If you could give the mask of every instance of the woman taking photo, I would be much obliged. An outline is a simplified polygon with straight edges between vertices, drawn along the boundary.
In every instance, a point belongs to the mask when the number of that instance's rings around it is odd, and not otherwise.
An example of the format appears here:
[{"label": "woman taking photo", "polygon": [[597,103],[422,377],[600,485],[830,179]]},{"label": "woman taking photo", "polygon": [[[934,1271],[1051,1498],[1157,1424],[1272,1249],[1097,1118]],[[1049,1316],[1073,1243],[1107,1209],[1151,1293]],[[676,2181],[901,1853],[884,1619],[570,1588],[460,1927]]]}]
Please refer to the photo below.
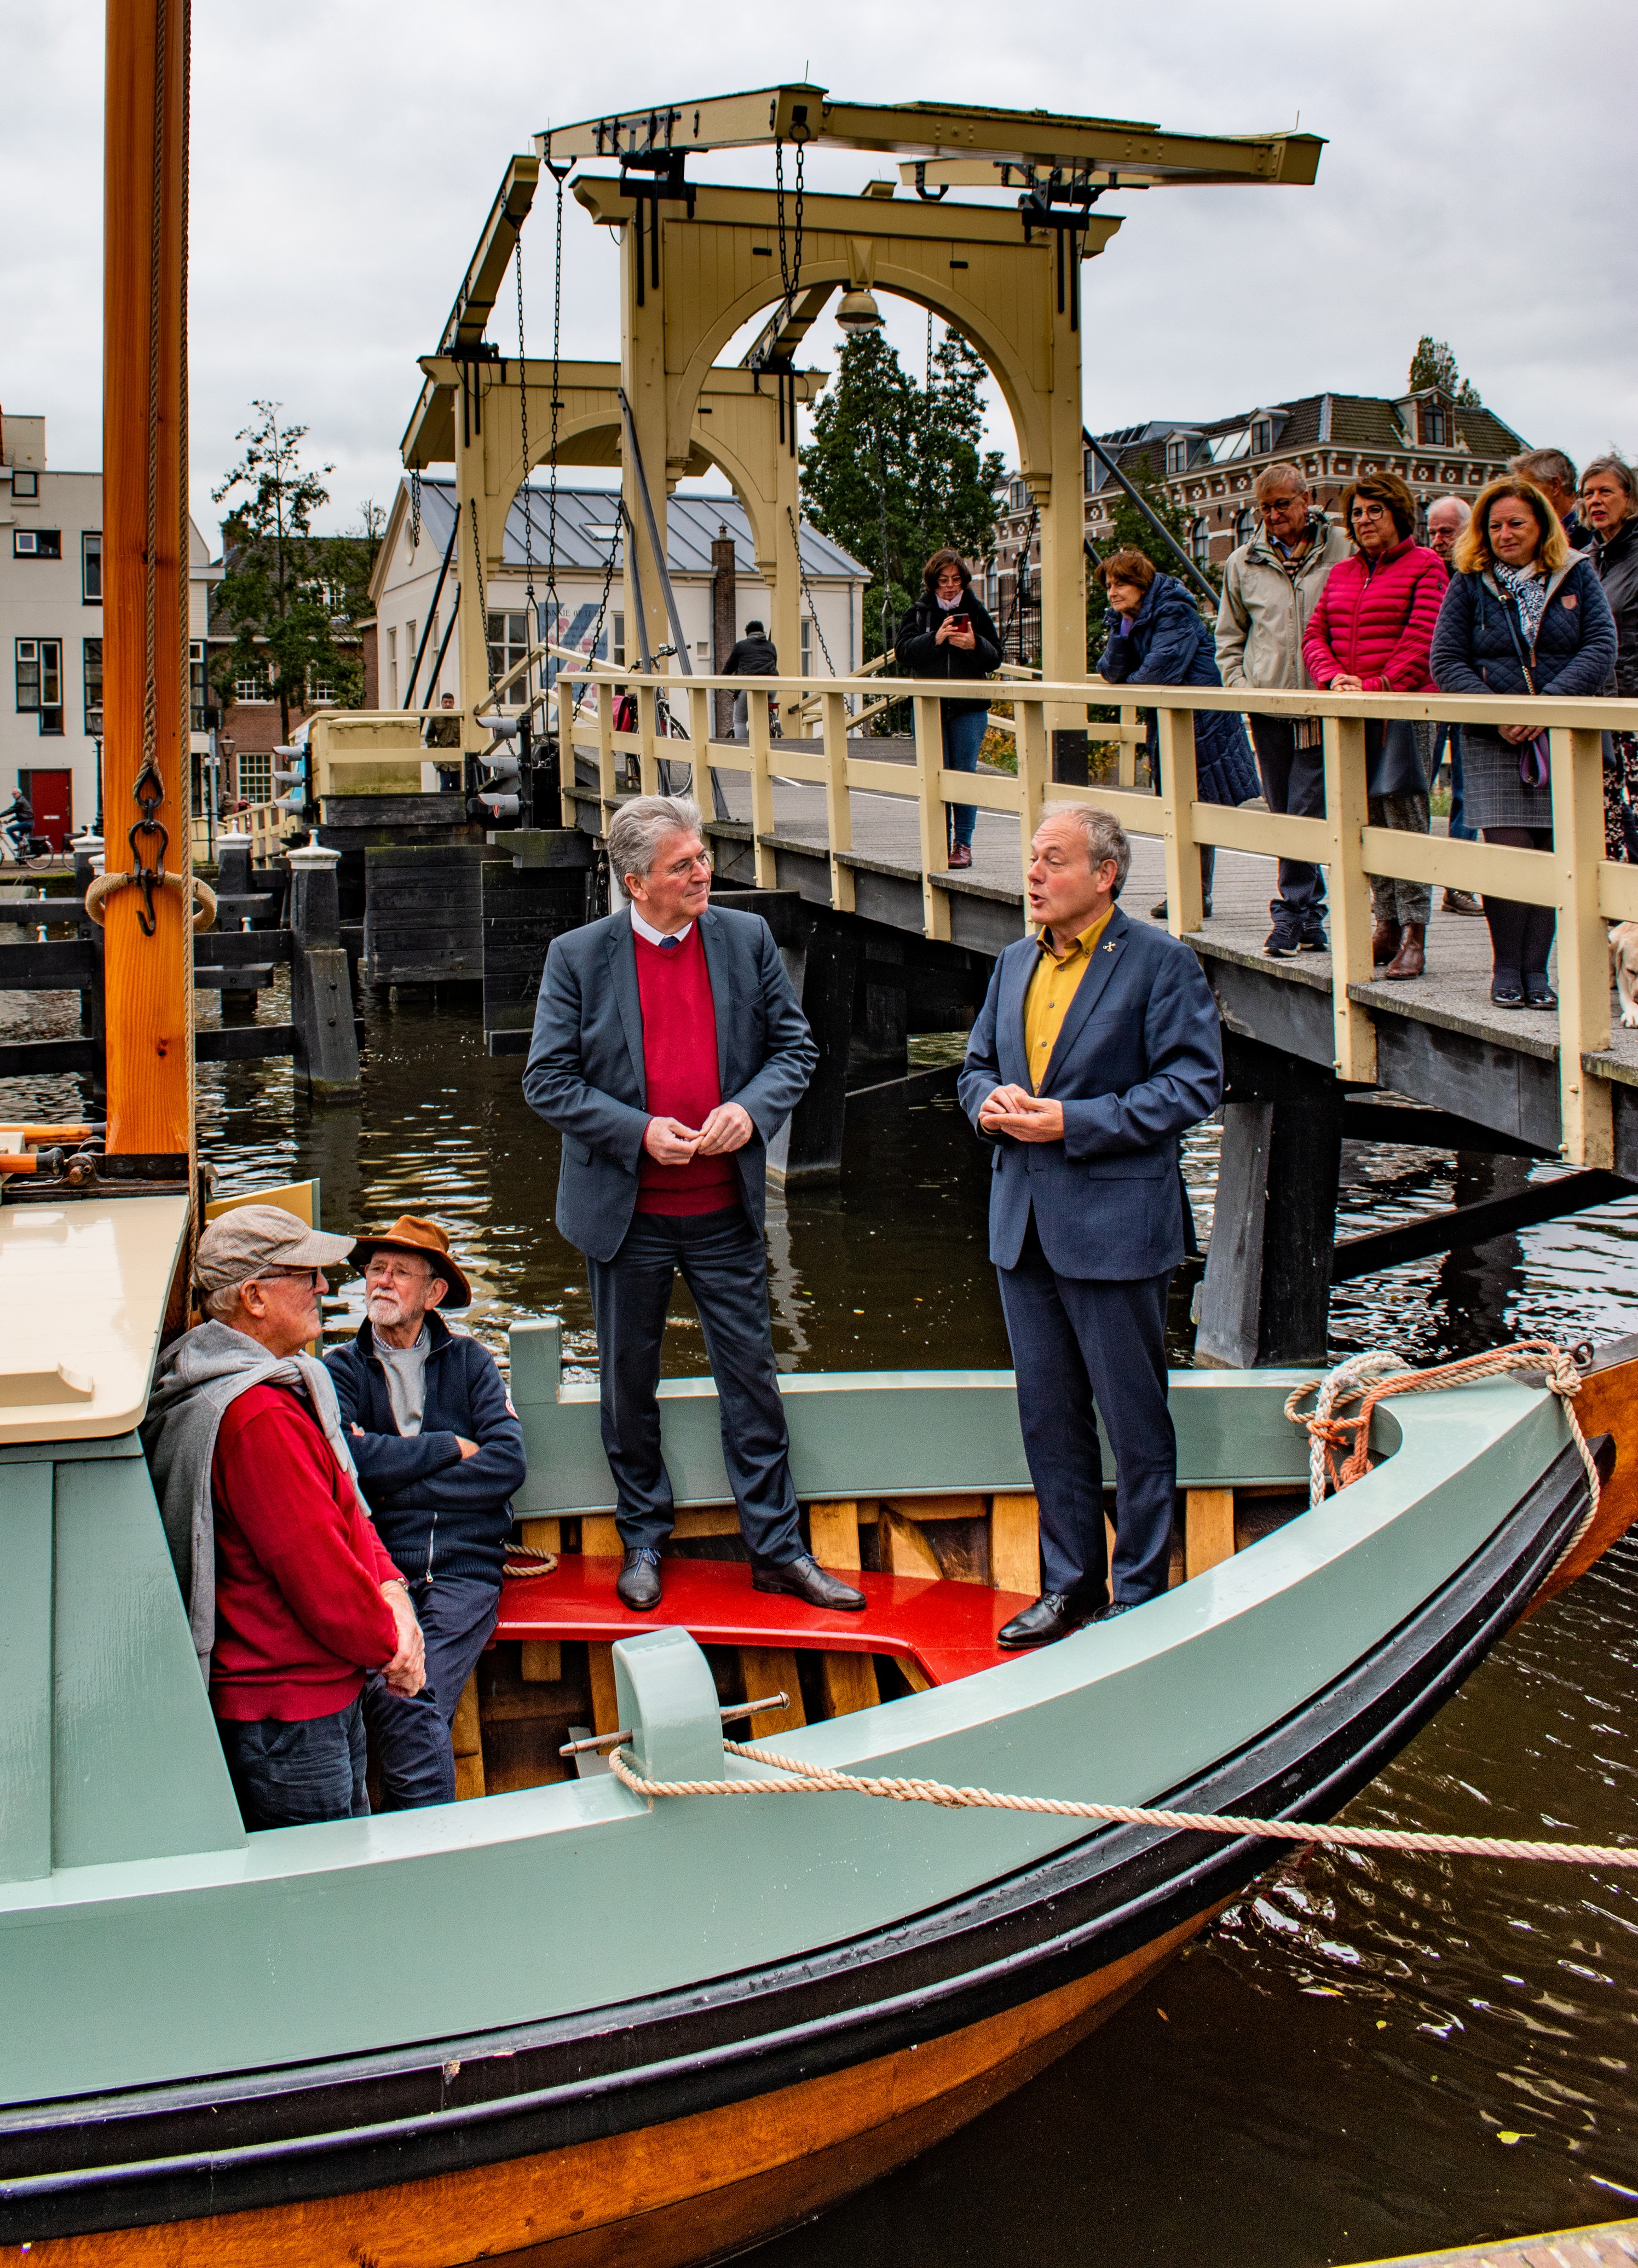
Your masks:
[{"label": "woman taking photo", "polygon": [[[971,589],[971,574],[956,551],[944,548],[930,556],[924,570],[922,595],[902,619],[895,643],[899,674],[919,679],[984,680],[999,666],[1002,644],[993,620]],[[940,701],[944,770],[975,772],[987,725],[990,696]],[[969,805],[948,806],[950,834],[948,865],[952,869],[971,867],[976,807]]]},{"label": "woman taking photo", "polygon": [[[1414,541],[1415,503],[1408,486],[1394,474],[1364,475],[1348,489],[1342,500],[1344,525],[1355,551],[1333,567],[1309,622],[1304,643],[1304,660],[1317,686],[1332,692],[1415,692],[1429,685],[1429,650],[1448,577],[1438,553]],[[1408,720],[1371,721],[1365,725],[1369,821],[1375,827],[1427,835],[1429,831],[1429,790],[1414,726]],[[1421,976],[1432,891],[1425,885],[1373,876],[1373,963],[1396,982]]]},{"label": "woman taking photo", "polygon": [[[1454,550],[1456,570],[1440,614],[1431,657],[1439,690],[1473,695],[1590,696],[1604,692],[1617,659],[1616,630],[1592,560],[1570,551],[1554,506],[1544,493],[1527,480],[1511,475],[1489,483],[1474,503],[1472,520]],[[1553,847],[1548,718],[1544,714],[1519,725],[1463,727],[1466,817],[1486,843],[1546,850]],[[1485,895],[1493,951],[1492,1001],[1509,1008],[1556,1006],[1546,973],[1554,930],[1554,910]]]},{"label": "woman taking photo", "polygon": [[[1592,460],[1582,474],[1581,513],[1593,532],[1595,562],[1617,631],[1618,653],[1612,678],[1605,689],[1621,697],[1638,697],[1638,474],[1619,456],[1612,454]],[[1606,854],[1612,861],[1638,861],[1638,736],[1622,731],[1608,735],[1604,776]]]},{"label": "woman taking photo", "polygon": [[[1097,571],[1107,594],[1106,644],[1097,669],[1112,684],[1222,686],[1212,629],[1203,622],[1193,600],[1177,579],[1157,571],[1146,556],[1136,549],[1120,549],[1105,557]],[[1260,789],[1239,714],[1202,710],[1193,712],[1199,800],[1233,806],[1255,799]],[[1210,915],[1216,847],[1201,845],[1199,852],[1204,915]],[[1159,786],[1157,722],[1152,710],[1148,715],[1147,749],[1157,792]],[[1154,918],[1165,918],[1164,902],[1151,909]]]}]

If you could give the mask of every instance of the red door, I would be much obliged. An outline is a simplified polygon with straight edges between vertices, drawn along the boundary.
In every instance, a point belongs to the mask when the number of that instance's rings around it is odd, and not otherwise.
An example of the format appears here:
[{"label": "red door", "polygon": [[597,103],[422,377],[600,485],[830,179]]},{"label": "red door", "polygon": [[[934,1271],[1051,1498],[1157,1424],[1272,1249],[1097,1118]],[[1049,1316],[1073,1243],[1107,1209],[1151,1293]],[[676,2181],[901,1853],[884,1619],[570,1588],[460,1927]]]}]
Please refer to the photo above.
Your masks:
[{"label": "red door", "polygon": [[72,830],[71,796],[71,773],[68,769],[35,770],[26,776],[25,792],[33,807],[35,831],[49,839],[54,850],[61,854]]}]

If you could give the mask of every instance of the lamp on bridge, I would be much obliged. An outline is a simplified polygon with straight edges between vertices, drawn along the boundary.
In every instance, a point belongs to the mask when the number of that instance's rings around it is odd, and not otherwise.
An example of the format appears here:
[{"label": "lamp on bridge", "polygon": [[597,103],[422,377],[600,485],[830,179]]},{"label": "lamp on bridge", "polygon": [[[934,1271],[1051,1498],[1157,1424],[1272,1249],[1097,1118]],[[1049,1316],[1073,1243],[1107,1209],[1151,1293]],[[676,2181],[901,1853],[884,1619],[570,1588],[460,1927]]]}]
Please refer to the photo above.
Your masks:
[{"label": "lamp on bridge", "polygon": [[839,328],[849,334],[861,333],[881,328],[885,321],[872,293],[868,288],[851,288],[843,294],[837,306],[834,319]]}]

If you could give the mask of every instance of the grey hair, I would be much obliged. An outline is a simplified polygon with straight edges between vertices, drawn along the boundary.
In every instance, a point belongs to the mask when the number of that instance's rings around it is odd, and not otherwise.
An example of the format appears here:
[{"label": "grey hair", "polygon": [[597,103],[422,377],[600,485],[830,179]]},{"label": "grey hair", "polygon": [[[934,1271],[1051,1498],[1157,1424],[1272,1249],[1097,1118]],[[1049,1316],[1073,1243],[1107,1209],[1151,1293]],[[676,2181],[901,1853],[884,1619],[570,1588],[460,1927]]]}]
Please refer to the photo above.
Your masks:
[{"label": "grey hair", "polygon": [[1577,476],[1575,464],[1563,451],[1556,448],[1541,448],[1523,453],[1508,460],[1509,472],[1539,483],[1549,482],[1573,492],[1577,488]]},{"label": "grey hair", "polygon": [[1429,521],[1434,512],[1447,504],[1454,505],[1461,514],[1459,526],[1464,528],[1469,524],[1472,517],[1471,507],[1464,497],[1449,492],[1436,496],[1429,503],[1427,508]]},{"label": "grey hair", "polygon": [[1311,493],[1307,477],[1297,465],[1289,461],[1282,461],[1267,467],[1259,474],[1253,485],[1253,495],[1260,503],[1271,492],[1288,489],[1296,493]]},{"label": "grey hair", "polygon": [[1612,452],[1590,460],[1583,468],[1581,478],[1583,484],[1595,473],[1609,475],[1617,481],[1626,493],[1629,507],[1638,510],[1638,472],[1616,453]]},{"label": "grey hair", "polygon": [[245,1284],[255,1278],[247,1278],[238,1283],[219,1288],[205,1294],[201,1301],[202,1310],[208,1318],[224,1322],[239,1307]]},{"label": "grey hair", "polygon": [[671,833],[703,834],[702,814],[697,804],[689,797],[638,796],[620,806],[609,823],[606,840],[610,873],[622,882],[628,874],[647,878],[663,841]]},{"label": "grey hair", "polygon": [[1051,820],[1069,819],[1081,828],[1087,838],[1089,865],[1094,870],[1105,861],[1113,861],[1117,870],[1113,895],[1118,898],[1127,880],[1131,858],[1131,844],[1125,831],[1113,814],[1098,806],[1067,801],[1044,802],[1038,817],[1037,830]]}]

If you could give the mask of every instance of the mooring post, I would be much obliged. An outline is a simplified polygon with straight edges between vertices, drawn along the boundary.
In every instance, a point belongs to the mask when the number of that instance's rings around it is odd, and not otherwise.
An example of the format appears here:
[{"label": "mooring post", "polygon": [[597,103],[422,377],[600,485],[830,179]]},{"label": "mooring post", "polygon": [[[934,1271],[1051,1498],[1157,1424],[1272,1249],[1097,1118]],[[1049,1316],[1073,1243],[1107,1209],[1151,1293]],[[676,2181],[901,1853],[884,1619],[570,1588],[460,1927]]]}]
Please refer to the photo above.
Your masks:
[{"label": "mooring post", "polygon": [[[252,894],[251,868],[252,844],[250,837],[236,831],[217,836],[217,893],[224,908],[217,923],[222,931],[239,933],[245,925],[242,917],[231,908],[231,900]],[[221,990],[221,1014],[223,1022],[247,1023],[255,1021],[257,987],[253,973],[236,981],[224,973]]]},{"label": "mooring post", "polygon": [[[97,1049],[95,1064],[89,1076],[93,1100],[100,1107],[106,1103],[106,1035],[103,929],[99,924],[82,918],[77,924],[77,936],[89,948],[94,960],[94,982],[80,994],[80,1024],[82,1032],[94,1040]],[[77,890],[83,895],[103,866],[103,838],[87,834],[74,844],[74,879]]]},{"label": "mooring post", "polygon": [[1195,1353],[1201,1365],[1234,1368],[1318,1364],[1325,1360],[1342,1126],[1343,1086],[1332,1070],[1225,1033],[1227,1088],[1213,1230],[1200,1299]]},{"label": "mooring post", "polygon": [[296,1036],[294,1055],[296,1076],[315,1101],[351,1101],[361,1093],[358,1053],[346,952],[341,944],[337,871],[342,853],[317,843],[290,851],[291,1011]]}]

